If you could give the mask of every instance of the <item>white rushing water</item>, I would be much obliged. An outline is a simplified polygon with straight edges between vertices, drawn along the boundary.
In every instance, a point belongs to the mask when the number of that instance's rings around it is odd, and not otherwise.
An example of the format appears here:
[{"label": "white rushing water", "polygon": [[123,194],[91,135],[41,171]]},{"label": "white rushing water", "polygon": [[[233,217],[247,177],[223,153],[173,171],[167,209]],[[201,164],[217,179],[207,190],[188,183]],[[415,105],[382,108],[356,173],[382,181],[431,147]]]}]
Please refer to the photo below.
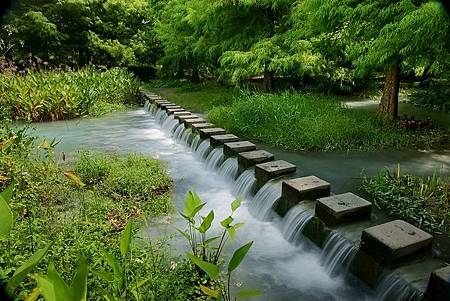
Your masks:
[{"label": "white rushing water", "polygon": [[[265,185],[252,197],[252,192],[255,182],[252,170],[246,171],[235,180],[237,175],[237,163],[235,158],[225,160],[218,151],[212,149],[209,144],[209,139],[201,141],[193,137],[190,131],[168,119],[164,112],[157,110],[152,114],[143,109],[140,110],[111,114],[103,118],[38,124],[38,133],[51,138],[55,137],[62,140],[58,148],[73,156],[74,150],[82,148],[123,153],[134,152],[151,156],[167,162],[169,171],[174,183],[173,205],[180,209],[187,191],[194,190],[207,204],[203,211],[214,210],[218,222],[230,214],[230,204],[236,197],[245,196],[245,201],[234,217],[237,222],[244,222],[245,226],[238,230],[235,241],[231,243],[228,253],[244,243],[253,240],[255,244],[233,278],[233,284],[242,288],[258,288],[265,292],[258,300],[373,300],[374,295],[360,284],[347,281],[345,275],[336,272],[339,262],[329,259],[314,248],[307,247],[302,243],[301,230],[311,216],[298,209],[290,210],[285,218],[281,220],[273,216],[272,206],[280,195],[279,186],[272,182]],[[175,213],[170,219],[172,224],[153,222],[150,227],[150,236],[174,233],[173,224],[180,225],[179,216]],[[327,248],[341,256],[341,260],[345,262],[346,254],[340,254],[336,244],[343,244],[338,238],[329,237]],[[182,252],[185,241],[173,243],[173,252]],[[196,145],[191,149],[189,142],[193,138]],[[146,109],[155,110],[147,104]],[[213,227],[220,227],[217,222]],[[381,296],[374,296],[378,301]]]}]

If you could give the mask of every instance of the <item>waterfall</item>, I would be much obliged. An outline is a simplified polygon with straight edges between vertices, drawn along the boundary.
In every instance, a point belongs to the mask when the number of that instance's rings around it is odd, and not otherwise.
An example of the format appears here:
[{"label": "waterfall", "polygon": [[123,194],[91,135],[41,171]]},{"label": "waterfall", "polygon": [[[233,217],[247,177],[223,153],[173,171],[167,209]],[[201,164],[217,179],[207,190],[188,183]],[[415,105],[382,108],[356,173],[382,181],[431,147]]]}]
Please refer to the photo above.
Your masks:
[{"label": "waterfall", "polygon": [[203,159],[207,157],[208,154],[212,151],[212,147],[210,145],[210,141],[209,139],[205,139],[198,147],[196,151],[199,157]]},{"label": "waterfall", "polygon": [[152,103],[154,104],[151,104],[149,108],[149,112],[153,113],[153,114],[157,111],[158,107],[157,107],[156,103]]},{"label": "waterfall", "polygon": [[382,281],[378,284],[376,292],[376,300],[385,301],[389,301],[393,300],[400,301],[418,301],[423,299],[423,295],[420,291],[415,288],[404,279],[395,273],[391,273],[384,277]]},{"label": "waterfall", "polygon": [[185,145],[189,146],[189,142],[191,139],[193,134],[191,129],[186,129],[183,133],[181,137],[180,142]]},{"label": "waterfall", "polygon": [[297,245],[298,245],[302,238],[302,233],[303,229],[308,222],[313,216],[308,210],[303,209],[298,206],[293,206],[287,213],[281,222],[281,231],[286,240]]},{"label": "waterfall", "polygon": [[195,135],[192,141],[191,146],[192,151],[194,151],[195,152],[198,146],[201,139],[199,135]]},{"label": "waterfall", "polygon": [[162,124],[161,126],[163,130],[167,131],[167,132],[171,133],[172,129],[173,126],[175,125],[174,122],[178,123],[178,121],[174,119],[174,117],[173,115],[169,115]]},{"label": "waterfall", "polygon": [[222,164],[225,157],[223,153],[223,147],[220,147],[213,149],[206,158],[207,166],[209,169],[213,169],[213,170],[217,168]]},{"label": "waterfall", "polygon": [[342,268],[347,270],[357,251],[357,247],[355,246],[344,237],[337,232],[332,230],[328,236],[324,246],[321,254],[322,258],[322,263],[326,268],[329,274],[334,275]]},{"label": "waterfall", "polygon": [[254,191],[256,182],[256,178],[255,178],[253,169],[247,169],[239,176],[235,183],[233,188],[233,192],[234,196],[239,197],[243,197],[247,199],[250,199]]},{"label": "waterfall", "polygon": [[145,111],[149,111],[150,109],[150,103],[147,99],[144,104],[144,109]]},{"label": "waterfall", "polygon": [[155,120],[158,124],[162,124],[165,119],[166,117],[167,119],[167,115],[165,111],[160,109],[157,110],[159,111],[157,111],[155,116]]},{"label": "waterfall", "polygon": [[237,175],[238,169],[238,162],[236,157],[232,157],[225,160],[225,161],[220,167],[219,171],[219,175],[220,175],[228,179],[235,180]]},{"label": "waterfall", "polygon": [[175,141],[179,141],[181,138],[182,134],[185,129],[184,125],[182,124],[178,124],[178,125],[175,129],[173,134],[173,138]]},{"label": "waterfall", "polygon": [[274,185],[274,179],[268,182],[260,189],[258,191],[251,202],[250,201],[249,208],[251,213],[258,218],[262,220],[268,220],[272,214],[272,207],[281,196],[281,185]]}]

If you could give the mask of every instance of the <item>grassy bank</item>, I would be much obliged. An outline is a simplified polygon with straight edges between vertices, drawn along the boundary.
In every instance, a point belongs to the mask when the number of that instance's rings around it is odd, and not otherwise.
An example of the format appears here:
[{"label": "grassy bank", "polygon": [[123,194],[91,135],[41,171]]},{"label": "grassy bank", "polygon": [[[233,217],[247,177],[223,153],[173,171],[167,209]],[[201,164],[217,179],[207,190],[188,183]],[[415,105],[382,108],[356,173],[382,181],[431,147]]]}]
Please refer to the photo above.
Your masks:
[{"label": "grassy bank", "polygon": [[[14,221],[10,237],[0,239],[0,248],[5,251],[0,253],[0,281],[10,278],[18,268],[39,249],[52,242],[48,253],[33,272],[45,274],[46,267],[52,262],[65,281],[69,284],[82,254],[88,259],[90,273],[88,279],[88,300],[103,300],[106,294],[117,296],[117,292],[129,288],[128,300],[138,300],[131,293],[133,283],[144,281],[139,287],[138,298],[148,300],[192,300],[198,280],[194,267],[184,259],[171,257],[165,240],[137,241],[126,265],[128,272],[122,285],[113,277],[107,253],[117,258],[121,258],[118,238],[129,220],[140,220],[149,215],[165,215],[171,210],[170,193],[172,184],[162,164],[154,159],[132,154],[127,157],[99,153],[83,152],[68,162],[59,163],[54,157],[51,142],[37,140],[24,132],[12,130],[3,125],[0,132],[0,192],[12,183],[15,191],[9,205],[13,211]],[[36,285],[34,278],[27,277],[15,291],[16,300],[22,300]],[[135,233],[140,227],[139,222],[135,222]]]},{"label": "grassy bank", "polygon": [[450,234],[450,229],[449,184],[447,175],[436,175],[425,177],[414,176],[409,174],[401,175],[398,169],[391,173],[388,171],[381,173],[370,179],[365,179],[363,185],[364,190],[370,194],[378,207],[384,209],[397,218],[403,219],[431,233]]},{"label": "grassy bank", "polygon": [[43,121],[75,118],[85,116],[98,116],[112,111],[123,110],[129,104],[133,103],[138,94],[139,82],[129,73],[123,69],[115,68],[103,72],[91,67],[86,67],[79,70],[66,72],[48,71],[30,72],[24,76],[12,74],[0,73],[0,117],[4,119],[22,119],[32,121]]},{"label": "grassy bank", "polygon": [[286,93],[278,95],[246,93],[235,99],[232,105],[217,107],[209,111],[208,117],[210,121],[237,135],[250,139],[286,149],[297,150],[316,150],[320,151],[343,150],[359,150],[417,148],[430,148],[440,143],[443,138],[440,132],[431,130],[423,131],[408,131],[386,120],[380,120],[373,113],[347,109],[334,97],[309,94],[296,94]]}]

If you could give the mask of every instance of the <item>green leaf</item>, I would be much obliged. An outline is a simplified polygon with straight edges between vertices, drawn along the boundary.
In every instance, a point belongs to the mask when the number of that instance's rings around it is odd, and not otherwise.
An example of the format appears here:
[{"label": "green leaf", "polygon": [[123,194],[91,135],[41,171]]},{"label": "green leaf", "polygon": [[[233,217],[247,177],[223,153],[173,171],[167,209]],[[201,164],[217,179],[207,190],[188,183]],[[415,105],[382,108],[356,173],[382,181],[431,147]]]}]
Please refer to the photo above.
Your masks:
[{"label": "green leaf", "polygon": [[[39,276],[43,278],[51,284],[51,288],[46,285],[43,287],[41,289],[43,295],[47,300],[47,296],[50,298],[54,296],[56,297],[56,300],[73,300],[69,286],[65,282],[57,272],[53,263],[54,262],[50,262],[46,276]],[[38,283],[39,285],[39,278]]]},{"label": "green leaf", "polygon": [[124,230],[121,235],[120,240],[120,251],[123,258],[126,258],[131,243],[132,233],[132,223],[133,222],[129,221],[126,226]]},{"label": "green leaf", "polygon": [[8,204],[11,198],[12,198],[13,190],[13,184],[9,185],[1,194],[0,192],[0,197],[2,197]]},{"label": "green leaf", "polygon": [[202,204],[200,199],[196,193],[191,191],[189,191],[185,199],[184,206],[184,212],[183,210],[184,215],[190,218],[193,218],[198,211],[195,210]]},{"label": "green leaf", "polygon": [[228,228],[231,223],[232,223],[234,219],[230,216],[225,219],[221,221],[221,225],[225,228]]},{"label": "green leaf", "polygon": [[113,255],[107,252],[103,252],[103,255],[106,260],[108,264],[113,270],[114,280],[117,284],[120,289],[122,289],[123,285],[122,268],[119,263],[114,257]]},{"label": "green leaf", "polygon": [[214,298],[218,298],[219,296],[219,292],[217,291],[202,285],[200,285],[200,288],[204,295],[206,295]]},{"label": "green leaf", "polygon": [[9,292],[13,292],[17,287],[20,283],[27,275],[42,259],[45,256],[52,244],[53,243],[50,243],[43,248],[37,251],[21,266],[17,269],[7,284],[7,291]]},{"label": "green leaf", "polygon": [[40,290],[46,301],[58,301],[55,292],[54,287],[52,282],[45,277],[41,276],[37,276],[37,282]]},{"label": "green leaf", "polygon": [[72,182],[77,185],[81,187],[84,187],[85,185],[77,175],[72,171],[64,171],[63,174]]},{"label": "green leaf", "polygon": [[206,246],[212,242],[220,238],[222,236],[217,236],[210,238],[205,241],[205,246]]},{"label": "green leaf", "polygon": [[0,196],[0,222],[1,220],[0,227],[0,238],[8,238],[12,229],[13,223],[13,215],[11,210],[7,202],[4,197]]},{"label": "green leaf", "polygon": [[230,273],[236,269],[240,264],[248,252],[251,247],[253,243],[253,240],[245,245],[236,250],[233,255],[228,265],[228,272]]},{"label": "green leaf", "polygon": [[78,266],[70,287],[74,300],[79,301],[86,301],[87,299],[87,286],[88,268],[88,264],[86,259],[83,255],[79,261]]},{"label": "green leaf", "polygon": [[26,301],[33,301],[37,300],[37,299],[41,294],[41,290],[37,287],[35,288],[34,288],[32,292],[23,300]]},{"label": "green leaf", "polygon": [[243,198],[239,198],[235,200],[231,203],[231,208],[232,212],[235,212],[240,206],[243,200]]},{"label": "green leaf", "polygon": [[228,233],[231,240],[234,240],[236,229],[234,226],[229,226],[231,227],[227,228]]},{"label": "green leaf", "polygon": [[238,292],[237,291],[236,297],[239,298],[249,298],[256,297],[262,295],[262,292],[260,290],[254,289],[250,289],[246,290],[242,290]]},{"label": "green leaf", "polygon": [[211,263],[204,261],[197,257],[191,254],[187,253],[187,255],[192,262],[201,268],[204,272],[208,274],[211,279],[216,279],[219,275],[219,267]]},{"label": "green leaf", "polygon": [[189,241],[191,240],[190,236],[185,232],[177,228],[175,229],[184,237]]},{"label": "green leaf", "polygon": [[207,216],[203,218],[202,217],[202,222],[198,229],[199,232],[201,233],[205,233],[210,229],[212,222],[214,219],[214,212],[212,209]]}]

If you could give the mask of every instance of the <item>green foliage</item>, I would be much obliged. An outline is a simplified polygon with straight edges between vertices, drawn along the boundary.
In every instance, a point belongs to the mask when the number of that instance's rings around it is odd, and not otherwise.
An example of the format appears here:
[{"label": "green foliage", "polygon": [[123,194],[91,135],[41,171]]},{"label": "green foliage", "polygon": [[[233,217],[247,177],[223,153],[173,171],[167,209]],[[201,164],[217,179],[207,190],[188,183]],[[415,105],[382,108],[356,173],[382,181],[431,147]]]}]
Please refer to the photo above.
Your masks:
[{"label": "green foliage", "polygon": [[8,203],[11,199],[13,186],[12,185],[9,187],[4,191],[0,194],[0,221],[1,219],[2,223],[0,226],[0,238],[5,238],[9,237],[13,224],[13,215],[9,207]]},{"label": "green foliage", "polygon": [[391,173],[388,171],[376,175],[371,179],[365,178],[363,184],[363,189],[372,196],[377,206],[388,211],[392,215],[405,220],[427,231],[448,234],[450,230],[449,184],[447,175],[441,175],[437,173],[427,177],[421,177],[408,174],[400,174],[400,164],[395,172]]},{"label": "green foliage", "polygon": [[326,151],[343,149],[344,150],[360,150],[390,148],[396,149],[421,147],[428,148],[440,141],[444,141],[445,137],[441,132],[408,132],[400,127],[378,119],[372,113],[348,109],[343,106],[339,100],[328,96],[318,96],[310,94],[253,94],[247,93],[236,99],[231,106],[216,107],[208,113],[209,120],[237,135],[287,149],[298,150],[313,150]]},{"label": "green foliage", "polygon": [[132,103],[137,96],[139,84],[132,75],[122,69],[113,69],[102,72],[92,67],[87,67],[77,71],[69,72],[36,72],[30,71],[27,75],[23,76],[0,74],[0,93],[2,97],[0,101],[1,109],[0,114],[2,118],[21,119],[38,121],[74,118],[84,116],[97,116],[115,110],[125,108],[125,104]]}]

